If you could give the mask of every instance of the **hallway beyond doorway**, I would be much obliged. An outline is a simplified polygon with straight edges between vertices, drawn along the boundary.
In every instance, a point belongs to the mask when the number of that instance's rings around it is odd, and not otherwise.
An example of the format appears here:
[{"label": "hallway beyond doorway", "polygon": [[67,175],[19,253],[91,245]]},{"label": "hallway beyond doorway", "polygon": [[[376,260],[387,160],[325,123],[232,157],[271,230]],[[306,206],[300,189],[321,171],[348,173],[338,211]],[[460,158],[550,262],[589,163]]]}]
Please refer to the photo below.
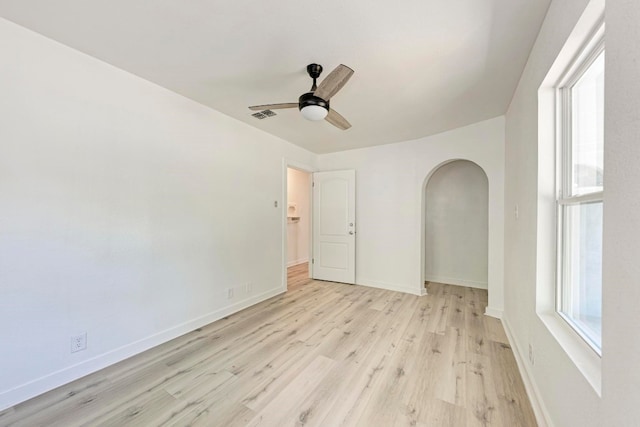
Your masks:
[{"label": "hallway beyond doorway", "polygon": [[292,266],[287,268],[287,288],[289,291],[297,288],[307,284],[313,280],[309,276],[308,261],[300,264]]}]

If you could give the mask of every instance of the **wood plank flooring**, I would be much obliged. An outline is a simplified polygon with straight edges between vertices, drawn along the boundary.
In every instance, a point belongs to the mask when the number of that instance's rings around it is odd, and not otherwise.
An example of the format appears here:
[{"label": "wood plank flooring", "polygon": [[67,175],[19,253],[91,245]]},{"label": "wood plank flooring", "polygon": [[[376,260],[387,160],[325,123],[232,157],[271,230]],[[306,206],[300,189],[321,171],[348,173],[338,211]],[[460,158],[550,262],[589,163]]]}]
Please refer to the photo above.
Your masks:
[{"label": "wood plank flooring", "polygon": [[487,291],[432,283],[428,286],[429,295],[421,297],[365,287],[306,280],[306,268],[297,266],[287,293],[254,306],[122,362],[0,413],[0,426],[408,426],[537,426],[511,350],[499,321],[483,315],[487,300]]},{"label": "wood plank flooring", "polygon": [[308,263],[307,262],[292,266],[287,269],[287,280],[288,290],[291,291],[312,281],[309,277]]}]

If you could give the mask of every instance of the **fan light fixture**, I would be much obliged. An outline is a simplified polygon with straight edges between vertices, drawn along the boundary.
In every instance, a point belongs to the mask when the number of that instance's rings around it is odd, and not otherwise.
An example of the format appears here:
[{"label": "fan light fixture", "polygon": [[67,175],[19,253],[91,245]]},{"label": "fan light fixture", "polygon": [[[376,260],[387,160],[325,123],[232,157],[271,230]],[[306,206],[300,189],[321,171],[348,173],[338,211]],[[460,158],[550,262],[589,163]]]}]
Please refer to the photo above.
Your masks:
[{"label": "fan light fixture", "polygon": [[[298,104],[300,112],[306,120],[317,121],[324,120],[327,116],[330,108],[329,101],[325,101],[324,99],[315,96],[313,92],[309,92],[300,96]],[[316,90],[315,85],[311,90]]]},{"label": "fan light fixture", "polygon": [[307,105],[300,110],[303,117],[308,120],[315,121],[324,120],[328,113],[327,109],[321,106],[317,105]]},{"label": "fan light fixture", "polygon": [[[292,102],[288,103],[270,104],[250,106],[249,110],[262,112],[263,117],[266,110],[298,108],[305,119],[312,121],[318,121],[325,120],[334,126],[342,130],[348,130],[352,125],[342,116],[330,107],[330,100],[346,83],[354,73],[352,69],[342,64],[337,67],[318,85],[316,83],[323,69],[321,65],[315,63],[307,65],[307,71],[309,75],[313,80],[312,86],[309,92],[302,94],[299,98],[297,103]],[[255,117],[262,118],[258,116],[254,115]]]}]

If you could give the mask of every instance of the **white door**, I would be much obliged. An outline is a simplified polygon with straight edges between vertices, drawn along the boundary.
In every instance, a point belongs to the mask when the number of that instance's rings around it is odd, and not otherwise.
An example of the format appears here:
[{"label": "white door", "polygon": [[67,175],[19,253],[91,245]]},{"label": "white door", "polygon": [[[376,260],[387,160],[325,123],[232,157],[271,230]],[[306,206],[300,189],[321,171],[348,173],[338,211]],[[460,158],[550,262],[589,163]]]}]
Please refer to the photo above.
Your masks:
[{"label": "white door", "polygon": [[345,171],[319,172],[313,174],[313,240],[312,275],[314,279],[355,284],[355,170],[343,170]]}]

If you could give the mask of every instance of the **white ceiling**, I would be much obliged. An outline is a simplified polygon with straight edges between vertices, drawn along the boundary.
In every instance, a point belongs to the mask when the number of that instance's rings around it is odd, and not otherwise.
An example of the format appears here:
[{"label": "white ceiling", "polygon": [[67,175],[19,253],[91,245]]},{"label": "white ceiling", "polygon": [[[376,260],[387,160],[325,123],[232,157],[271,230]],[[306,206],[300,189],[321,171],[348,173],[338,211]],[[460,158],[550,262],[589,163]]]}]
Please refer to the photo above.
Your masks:
[{"label": "white ceiling", "polygon": [[[0,0],[0,16],[142,77],[256,127],[318,153],[322,153],[401,141],[430,135],[500,115],[505,113],[542,21],[550,0],[414,0],[392,1],[360,0],[269,0]],[[355,70],[354,76],[331,101],[331,106],[348,119],[354,127],[346,131],[339,130],[326,122],[309,122],[302,118],[297,109],[277,111],[277,116],[262,120],[251,117],[248,105],[297,101],[298,96],[309,90],[311,82],[304,68],[314,61],[326,69],[320,79],[341,62]]]}]

